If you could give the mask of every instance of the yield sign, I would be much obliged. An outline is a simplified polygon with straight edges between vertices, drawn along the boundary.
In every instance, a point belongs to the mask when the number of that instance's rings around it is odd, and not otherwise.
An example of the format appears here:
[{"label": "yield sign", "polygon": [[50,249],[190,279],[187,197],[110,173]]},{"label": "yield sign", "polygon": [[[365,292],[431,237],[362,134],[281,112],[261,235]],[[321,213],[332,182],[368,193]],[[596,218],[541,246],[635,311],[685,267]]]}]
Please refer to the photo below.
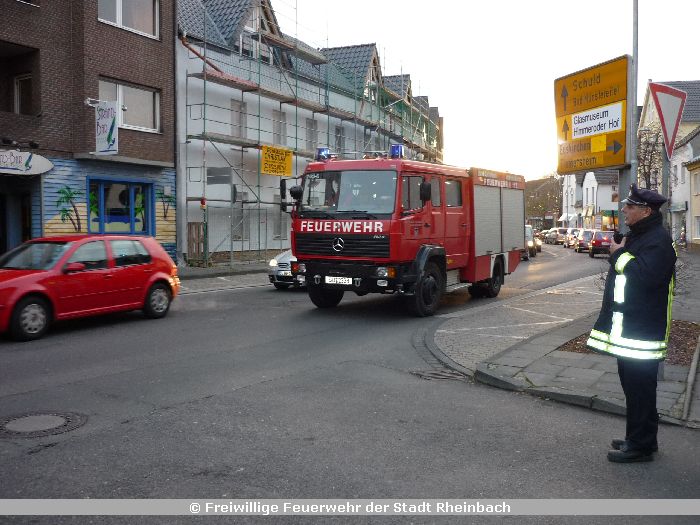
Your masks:
[{"label": "yield sign", "polygon": [[687,95],[687,93],[663,84],[655,83],[649,83],[649,88],[653,98],[659,116],[664,138],[665,147],[669,161],[672,155],[675,143],[675,140]]}]

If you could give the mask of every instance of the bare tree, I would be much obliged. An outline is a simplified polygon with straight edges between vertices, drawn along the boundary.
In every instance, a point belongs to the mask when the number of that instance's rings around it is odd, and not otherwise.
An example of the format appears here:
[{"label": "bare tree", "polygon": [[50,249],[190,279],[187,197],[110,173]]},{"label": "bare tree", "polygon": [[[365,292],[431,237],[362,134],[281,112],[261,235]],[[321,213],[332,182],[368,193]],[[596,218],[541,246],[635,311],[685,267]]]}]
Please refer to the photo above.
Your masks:
[{"label": "bare tree", "polygon": [[638,160],[638,166],[637,181],[640,187],[660,191],[662,172],[663,139],[661,127],[658,122],[653,122],[647,126],[639,129],[637,154]]}]

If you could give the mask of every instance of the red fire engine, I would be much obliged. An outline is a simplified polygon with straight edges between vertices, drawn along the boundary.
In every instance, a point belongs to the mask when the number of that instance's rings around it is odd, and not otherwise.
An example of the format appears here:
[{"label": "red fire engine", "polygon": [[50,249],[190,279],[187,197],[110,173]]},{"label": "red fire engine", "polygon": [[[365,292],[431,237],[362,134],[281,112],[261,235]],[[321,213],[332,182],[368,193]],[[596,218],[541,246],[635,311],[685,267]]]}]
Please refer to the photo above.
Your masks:
[{"label": "red fire engine", "polygon": [[369,293],[395,293],[406,297],[413,311],[420,316],[430,316],[436,311],[443,293],[467,286],[472,296],[496,297],[506,276],[513,272],[520,261],[520,252],[524,245],[524,177],[476,168],[466,169],[404,159],[399,145],[393,148],[391,157],[356,160],[338,160],[322,147],[316,161],[307,166],[300,185],[289,190],[296,203],[292,212],[292,248],[298,262],[292,267],[299,279],[305,279],[311,301],[319,308],[336,307],[346,291],[362,295]]}]

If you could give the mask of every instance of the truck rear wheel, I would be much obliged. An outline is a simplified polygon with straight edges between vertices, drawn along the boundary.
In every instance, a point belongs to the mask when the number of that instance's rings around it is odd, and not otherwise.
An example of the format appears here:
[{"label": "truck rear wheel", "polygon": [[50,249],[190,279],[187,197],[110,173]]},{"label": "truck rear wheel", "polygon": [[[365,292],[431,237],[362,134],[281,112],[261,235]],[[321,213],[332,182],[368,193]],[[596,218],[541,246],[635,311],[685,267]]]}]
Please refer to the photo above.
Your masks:
[{"label": "truck rear wheel", "polygon": [[314,305],[319,308],[331,308],[337,306],[343,298],[344,292],[343,290],[336,290],[324,289],[318,286],[308,286],[308,292],[309,296]]},{"label": "truck rear wheel", "polygon": [[503,271],[503,267],[500,259],[497,259],[494,264],[492,277],[487,280],[484,286],[483,292],[486,297],[492,298],[496,297],[499,293],[504,279]]},{"label": "truck rear wheel", "polygon": [[432,316],[438,308],[444,289],[444,281],[442,273],[437,264],[431,262],[427,263],[423,272],[415,287],[415,291],[411,305],[411,308],[414,314],[421,317]]}]

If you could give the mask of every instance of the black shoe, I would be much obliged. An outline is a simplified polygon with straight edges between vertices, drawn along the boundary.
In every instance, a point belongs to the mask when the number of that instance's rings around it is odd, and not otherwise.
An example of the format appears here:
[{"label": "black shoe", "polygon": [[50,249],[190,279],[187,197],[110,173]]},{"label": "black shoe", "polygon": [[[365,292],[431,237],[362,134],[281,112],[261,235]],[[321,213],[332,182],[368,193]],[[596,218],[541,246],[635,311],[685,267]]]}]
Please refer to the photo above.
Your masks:
[{"label": "black shoe", "polygon": [[[613,439],[611,443],[611,447],[615,450],[625,450],[626,444],[626,440],[622,439]],[[658,450],[658,445],[656,445],[652,448],[652,452],[657,452]]]},{"label": "black shoe", "polygon": [[607,459],[612,462],[621,463],[644,462],[654,461],[653,453],[649,451],[629,450],[621,451],[623,450],[614,450],[608,452]]}]

